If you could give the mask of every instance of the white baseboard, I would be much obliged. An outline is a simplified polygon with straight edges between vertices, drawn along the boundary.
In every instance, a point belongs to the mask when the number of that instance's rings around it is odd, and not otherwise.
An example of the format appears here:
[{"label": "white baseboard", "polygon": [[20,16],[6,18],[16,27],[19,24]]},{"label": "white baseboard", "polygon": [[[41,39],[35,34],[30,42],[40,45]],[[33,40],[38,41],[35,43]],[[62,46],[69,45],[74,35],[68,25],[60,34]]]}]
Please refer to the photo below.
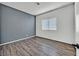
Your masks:
[{"label": "white baseboard", "polygon": [[46,38],[50,40],[52,40],[64,43],[72,45],[72,43],[69,43],[62,41],[52,39],[42,36],[40,36],[36,35],[37,37]]},{"label": "white baseboard", "polygon": [[0,46],[12,43],[24,40],[34,37],[36,36],[34,35],[32,36],[31,36],[24,38],[12,41],[0,44]]}]

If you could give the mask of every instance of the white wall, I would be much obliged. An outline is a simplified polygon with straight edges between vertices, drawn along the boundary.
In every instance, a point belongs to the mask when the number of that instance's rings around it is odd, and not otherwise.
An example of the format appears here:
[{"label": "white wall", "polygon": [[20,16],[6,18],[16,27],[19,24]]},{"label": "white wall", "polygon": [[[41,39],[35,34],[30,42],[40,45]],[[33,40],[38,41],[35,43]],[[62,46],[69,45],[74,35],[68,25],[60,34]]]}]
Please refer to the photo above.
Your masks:
[{"label": "white wall", "polygon": [[[76,26],[75,31],[76,29],[75,36],[75,40],[76,38],[75,43],[78,43],[79,45],[79,2],[76,2],[75,5],[75,17],[76,15],[75,22],[75,28]],[[76,49],[76,55],[79,56],[79,49]]]},{"label": "white wall", "polygon": [[75,14],[76,18],[75,22],[76,26],[75,24],[76,29],[75,27],[76,31],[76,43],[79,43],[79,1],[78,3],[74,3],[77,4],[75,6],[76,10],[75,8]]},{"label": "white wall", "polygon": [[[75,41],[74,37],[75,33],[74,26],[74,14],[73,16],[74,12],[74,8],[72,3],[71,5],[67,6],[64,7],[57,10],[51,11],[51,12],[40,15],[36,16],[36,36],[38,36],[48,38],[54,40],[63,42],[71,44],[74,43],[74,39]],[[43,31],[41,27],[41,20],[45,19],[43,18],[48,18],[49,17],[56,17],[57,19],[57,30],[55,31]]]}]

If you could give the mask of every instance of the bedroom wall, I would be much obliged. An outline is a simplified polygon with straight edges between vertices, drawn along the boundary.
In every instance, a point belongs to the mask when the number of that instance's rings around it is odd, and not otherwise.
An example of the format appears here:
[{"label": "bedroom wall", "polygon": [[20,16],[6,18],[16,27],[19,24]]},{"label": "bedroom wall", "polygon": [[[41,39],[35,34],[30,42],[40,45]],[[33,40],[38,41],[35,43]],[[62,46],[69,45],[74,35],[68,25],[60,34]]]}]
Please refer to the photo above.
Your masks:
[{"label": "bedroom wall", "polygon": [[[71,44],[74,43],[75,37],[74,38],[75,34],[75,27],[74,20],[75,22],[74,15],[74,5],[72,4],[67,6],[66,6],[62,8],[57,9],[53,11],[40,15],[36,16],[36,36],[38,36],[46,38],[53,40],[59,41]],[[50,18],[48,17],[53,17],[51,18],[56,17],[57,21],[57,30],[49,30],[51,31],[47,30],[49,31],[45,30],[47,31],[43,30],[42,31],[41,24],[41,20],[45,19],[46,18]]]},{"label": "bedroom wall", "polygon": [[[1,8],[0,10],[0,44],[1,42]],[[1,7],[1,6],[0,5],[0,7]]]},{"label": "bedroom wall", "polygon": [[1,19],[1,43],[4,43],[16,40],[24,38],[35,35],[35,16],[22,12],[12,8],[6,6],[1,4],[0,6],[2,6],[0,8],[1,12],[0,10],[1,14],[0,12],[1,17],[0,21]]},{"label": "bedroom wall", "polygon": [[[79,2],[76,2],[75,5],[75,31],[76,29],[75,34],[75,44],[79,44]],[[79,56],[79,49],[77,47],[76,50],[76,55]]]}]

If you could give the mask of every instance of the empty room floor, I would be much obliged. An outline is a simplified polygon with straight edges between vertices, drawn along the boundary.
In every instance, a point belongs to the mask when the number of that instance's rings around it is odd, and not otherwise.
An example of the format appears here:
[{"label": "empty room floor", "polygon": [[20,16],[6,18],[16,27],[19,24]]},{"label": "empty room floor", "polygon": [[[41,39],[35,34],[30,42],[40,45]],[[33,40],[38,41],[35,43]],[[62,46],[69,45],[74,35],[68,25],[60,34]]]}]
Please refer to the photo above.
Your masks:
[{"label": "empty room floor", "polygon": [[59,42],[47,39],[38,37],[35,37],[25,40],[13,43],[5,45],[0,47],[0,55],[3,56],[74,56],[75,54],[75,50],[73,46],[71,45]]}]

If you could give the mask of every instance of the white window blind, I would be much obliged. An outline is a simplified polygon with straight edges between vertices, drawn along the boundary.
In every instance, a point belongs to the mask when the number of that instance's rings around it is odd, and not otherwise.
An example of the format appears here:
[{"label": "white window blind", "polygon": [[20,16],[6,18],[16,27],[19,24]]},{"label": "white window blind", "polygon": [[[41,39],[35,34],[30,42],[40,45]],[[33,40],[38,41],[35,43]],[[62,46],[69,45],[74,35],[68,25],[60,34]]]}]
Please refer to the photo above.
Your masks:
[{"label": "white window blind", "polygon": [[56,18],[50,18],[48,19],[42,20],[42,30],[56,30]]}]

